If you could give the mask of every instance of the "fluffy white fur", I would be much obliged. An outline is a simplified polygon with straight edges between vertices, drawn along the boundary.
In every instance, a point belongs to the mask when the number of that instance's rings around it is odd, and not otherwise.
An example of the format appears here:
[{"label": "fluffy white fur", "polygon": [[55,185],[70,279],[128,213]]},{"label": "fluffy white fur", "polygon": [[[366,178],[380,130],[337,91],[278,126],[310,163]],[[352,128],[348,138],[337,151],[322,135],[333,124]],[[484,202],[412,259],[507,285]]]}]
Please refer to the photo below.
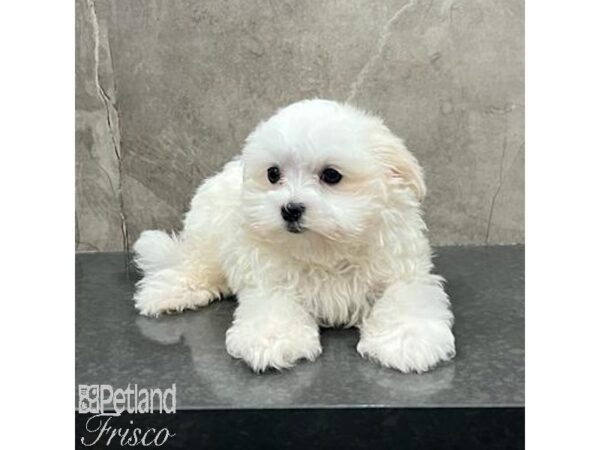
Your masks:
[{"label": "fluffy white fur", "polygon": [[[226,165],[222,172],[203,182],[194,196],[181,233],[172,237],[161,231],[144,231],[134,246],[136,262],[144,274],[133,299],[141,314],[151,315],[203,306],[225,294],[235,293],[239,303],[226,338],[226,348],[233,357],[242,359],[257,372],[291,367],[300,359],[314,360],[322,351],[319,339],[319,326],[359,326],[361,335],[357,349],[362,355],[403,372],[422,372],[454,356],[453,317],[440,277],[432,274],[431,254],[419,205],[425,193],[422,169],[401,142],[379,119],[347,105],[325,100],[309,100],[291,104],[257,127],[247,139],[242,155]],[[306,208],[301,220],[304,232],[292,233],[287,230],[280,209],[290,202],[302,203]],[[326,167],[336,168],[344,177],[338,184],[328,185],[319,178]],[[268,179],[266,170],[274,165],[280,168],[281,179],[273,185]]]}]

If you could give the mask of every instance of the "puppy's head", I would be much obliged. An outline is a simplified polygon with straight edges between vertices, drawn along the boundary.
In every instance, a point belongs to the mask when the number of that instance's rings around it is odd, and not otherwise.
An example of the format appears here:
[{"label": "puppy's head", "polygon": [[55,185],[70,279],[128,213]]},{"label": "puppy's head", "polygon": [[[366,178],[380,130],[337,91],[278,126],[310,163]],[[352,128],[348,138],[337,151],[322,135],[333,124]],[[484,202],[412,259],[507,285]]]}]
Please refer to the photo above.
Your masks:
[{"label": "puppy's head", "polygon": [[337,243],[349,243],[364,238],[381,219],[382,211],[390,206],[391,198],[399,194],[415,203],[425,195],[425,189],[421,169],[416,160],[406,149],[400,139],[392,134],[379,119],[349,106],[326,100],[309,100],[295,103],[279,111],[268,120],[260,124],[249,136],[242,154],[244,164],[243,213],[250,230],[273,241],[312,240],[322,239]]}]

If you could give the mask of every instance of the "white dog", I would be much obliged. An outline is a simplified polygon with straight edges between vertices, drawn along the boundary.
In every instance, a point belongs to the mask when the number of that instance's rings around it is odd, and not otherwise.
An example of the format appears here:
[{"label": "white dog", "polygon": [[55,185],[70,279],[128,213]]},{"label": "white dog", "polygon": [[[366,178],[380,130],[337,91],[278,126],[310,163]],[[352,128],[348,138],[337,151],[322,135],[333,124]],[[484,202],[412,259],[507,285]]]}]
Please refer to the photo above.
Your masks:
[{"label": "white dog", "polygon": [[136,307],[144,316],[205,306],[222,295],[236,294],[239,303],[226,338],[226,348],[233,357],[243,359],[254,371],[288,368],[301,359],[314,360],[321,352],[319,326],[358,326],[361,332],[357,352],[403,372],[422,372],[454,356],[453,317],[441,277],[432,274],[431,254],[419,205],[426,191],[419,163],[379,119],[347,105],[325,100],[309,100],[291,104],[257,127],[247,139],[242,155],[227,164],[222,172],[203,182],[194,196],[181,233],[172,237],[161,231],[144,231],[134,247],[136,264],[144,273],[134,297]]}]

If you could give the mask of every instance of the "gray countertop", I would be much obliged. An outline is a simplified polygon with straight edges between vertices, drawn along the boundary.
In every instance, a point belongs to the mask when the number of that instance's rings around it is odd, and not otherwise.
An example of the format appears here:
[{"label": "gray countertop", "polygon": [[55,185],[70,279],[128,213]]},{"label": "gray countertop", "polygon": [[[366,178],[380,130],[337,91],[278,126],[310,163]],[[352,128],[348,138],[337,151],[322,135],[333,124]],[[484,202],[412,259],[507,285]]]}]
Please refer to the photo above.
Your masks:
[{"label": "gray countertop", "polygon": [[489,407],[524,406],[524,246],[444,247],[436,249],[436,273],[445,276],[455,315],[456,358],[426,374],[405,375],[361,358],[355,350],[359,335],[356,329],[322,329],[323,354],[314,362],[302,362],[291,370],[255,375],[243,362],[232,359],[226,352],[224,342],[226,330],[230,324],[235,303],[232,299],[220,301],[200,310],[154,319],[138,316],[131,300],[137,275],[126,269],[123,254],[110,253],[80,254],[76,255],[76,384],[111,384],[114,388],[130,385],[165,388],[177,383],[177,409],[364,407]]}]

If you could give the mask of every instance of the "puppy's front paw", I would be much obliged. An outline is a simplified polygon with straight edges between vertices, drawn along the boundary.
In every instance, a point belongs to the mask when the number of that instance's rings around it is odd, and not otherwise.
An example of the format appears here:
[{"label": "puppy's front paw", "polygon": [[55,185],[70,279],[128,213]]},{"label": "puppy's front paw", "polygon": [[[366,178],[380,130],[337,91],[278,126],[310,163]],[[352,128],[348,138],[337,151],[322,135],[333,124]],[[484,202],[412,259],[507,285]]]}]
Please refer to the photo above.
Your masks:
[{"label": "puppy's front paw", "polygon": [[450,326],[446,321],[436,320],[418,320],[413,322],[408,321],[404,323],[379,329],[362,330],[357,349],[361,355],[375,360],[387,367],[393,368],[405,373],[412,372],[422,373],[432,368],[440,362],[451,359],[455,354],[454,338]]},{"label": "puppy's front paw", "polygon": [[319,339],[319,333],[318,328],[305,324],[289,323],[274,324],[255,327],[240,323],[236,323],[227,331],[226,342],[227,351],[232,357],[242,359],[256,372],[262,372],[269,368],[273,368],[279,370],[292,367],[298,360],[303,359],[314,361],[322,351]]},{"label": "puppy's front paw", "polygon": [[214,293],[201,289],[172,289],[174,290],[163,292],[150,292],[142,290],[134,296],[135,306],[139,311],[141,315],[148,316],[158,316],[163,313],[171,313],[180,312],[187,309],[195,309],[209,304],[215,297]]},{"label": "puppy's front paw", "polygon": [[162,313],[173,312],[180,312],[186,309],[193,309],[207,305],[213,300],[219,296],[218,292],[196,287],[166,270],[155,275],[145,278],[139,283],[138,288],[134,296],[135,307],[139,310],[142,315],[149,316],[157,316]]}]

